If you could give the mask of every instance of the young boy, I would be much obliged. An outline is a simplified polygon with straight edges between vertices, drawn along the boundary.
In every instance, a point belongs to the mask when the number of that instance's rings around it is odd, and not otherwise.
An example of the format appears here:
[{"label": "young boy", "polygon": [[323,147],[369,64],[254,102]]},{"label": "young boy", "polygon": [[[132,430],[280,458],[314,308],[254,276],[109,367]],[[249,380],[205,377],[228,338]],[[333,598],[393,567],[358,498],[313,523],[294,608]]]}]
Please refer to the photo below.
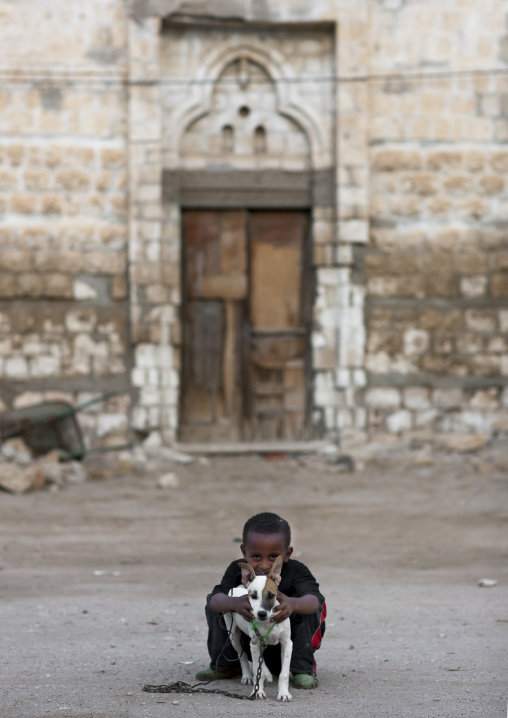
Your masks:
[{"label": "young boy", "polygon": [[[293,552],[289,523],[274,513],[259,513],[245,523],[241,548],[244,562],[248,563],[258,575],[267,575],[279,554],[283,559],[281,578],[277,598],[280,604],[272,621],[278,622],[290,618],[293,647],[290,669],[293,675],[293,685],[297,688],[311,689],[318,686],[314,653],[320,646],[325,629],[326,605],[315,578],[304,564],[290,558]],[[208,596],[205,610],[209,628],[208,647],[211,660],[210,668],[199,671],[196,675],[196,681],[206,681],[229,678],[241,672],[236,651],[228,641],[228,634],[220,614],[234,610],[250,622],[253,618],[247,594],[241,597],[228,597],[228,591],[241,584],[241,570],[237,559],[229,565],[221,581]],[[264,654],[264,659],[269,670],[277,676],[280,672],[280,645],[266,647]],[[249,638],[242,633],[242,645],[250,657]]]}]

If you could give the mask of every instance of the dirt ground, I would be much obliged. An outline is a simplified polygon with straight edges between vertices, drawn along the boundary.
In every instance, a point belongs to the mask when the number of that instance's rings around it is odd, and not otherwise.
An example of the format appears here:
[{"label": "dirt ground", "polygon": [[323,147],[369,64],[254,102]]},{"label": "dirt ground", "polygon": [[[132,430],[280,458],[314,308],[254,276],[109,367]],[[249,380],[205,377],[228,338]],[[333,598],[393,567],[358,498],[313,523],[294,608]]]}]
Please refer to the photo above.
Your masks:
[{"label": "dirt ground", "polygon": [[[345,716],[359,718],[504,717],[507,710],[508,628],[508,446],[500,443],[468,456],[437,453],[425,457],[398,447],[371,452],[372,460],[358,463],[357,471],[344,471],[344,465],[330,465],[320,456],[265,458],[259,456],[221,457],[186,465],[160,465],[154,460],[141,472],[17,496],[0,493],[1,583],[1,718],[159,718],[187,714],[203,716],[232,715]],[[319,580],[328,605],[327,633],[317,657],[320,687],[312,691],[293,691],[293,703],[276,703],[276,684],[268,685],[269,700],[252,703],[219,696],[147,694],[142,685],[193,679],[195,671],[207,665],[204,598],[230,561],[240,556],[238,540],[245,519],[261,510],[273,510],[291,521],[295,556],[307,564]],[[159,473],[170,470],[178,474],[179,488],[159,489],[156,484]],[[214,685],[247,694],[248,690],[235,679]],[[479,588],[478,579],[496,579],[496,587]]]}]

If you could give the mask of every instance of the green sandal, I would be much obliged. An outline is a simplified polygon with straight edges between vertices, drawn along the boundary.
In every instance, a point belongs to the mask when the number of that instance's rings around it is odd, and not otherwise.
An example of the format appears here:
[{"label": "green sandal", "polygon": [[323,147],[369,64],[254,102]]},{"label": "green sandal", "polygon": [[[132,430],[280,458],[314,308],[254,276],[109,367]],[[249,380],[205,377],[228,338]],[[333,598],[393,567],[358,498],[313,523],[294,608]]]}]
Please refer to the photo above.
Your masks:
[{"label": "green sandal", "polygon": [[317,688],[319,684],[318,679],[314,675],[308,674],[297,674],[293,676],[293,687],[300,689],[312,689]]},{"label": "green sandal", "polygon": [[217,680],[228,679],[236,676],[241,674],[241,668],[234,668],[228,669],[224,671],[216,671],[212,668],[209,668],[198,671],[195,676],[195,680],[202,682]]}]

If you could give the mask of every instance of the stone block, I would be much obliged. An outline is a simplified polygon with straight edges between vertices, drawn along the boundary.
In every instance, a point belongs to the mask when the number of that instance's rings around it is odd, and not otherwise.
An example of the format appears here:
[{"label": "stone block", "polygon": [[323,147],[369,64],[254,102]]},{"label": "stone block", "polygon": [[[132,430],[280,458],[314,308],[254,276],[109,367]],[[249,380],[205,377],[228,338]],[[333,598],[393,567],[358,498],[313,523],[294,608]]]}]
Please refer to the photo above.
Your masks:
[{"label": "stone block", "polygon": [[355,387],[365,387],[367,384],[367,378],[366,374],[365,369],[354,369],[352,372],[353,379],[353,383]]},{"label": "stone block", "polygon": [[435,170],[443,170],[456,169],[462,166],[464,159],[463,152],[456,150],[438,150],[429,152],[426,163],[429,168]]},{"label": "stone block", "polygon": [[133,281],[139,285],[151,285],[160,283],[161,277],[161,265],[157,262],[138,262],[133,265],[131,264]]},{"label": "stone block", "polygon": [[393,198],[390,202],[390,208],[393,215],[403,217],[415,217],[419,215],[422,209],[419,197],[407,196]]},{"label": "stone block", "polygon": [[385,352],[390,355],[394,355],[403,351],[403,336],[401,332],[397,330],[387,331],[382,331],[374,330],[369,333],[367,346],[369,352]]},{"label": "stone block", "polygon": [[459,310],[443,311],[436,309],[426,309],[420,313],[417,322],[423,329],[432,330],[458,330],[462,322],[462,315]]},{"label": "stone block", "polygon": [[468,170],[472,172],[478,172],[484,169],[487,158],[486,154],[477,150],[473,150],[466,153],[465,158],[465,165]]},{"label": "stone block", "polygon": [[422,166],[422,159],[420,153],[412,150],[396,149],[381,149],[374,152],[372,156],[372,169],[385,172],[391,172],[405,170],[419,170]]},{"label": "stone block", "polygon": [[23,357],[19,356],[13,356],[5,359],[4,364],[4,377],[11,379],[26,379],[29,375],[27,360]]},{"label": "stone block", "polygon": [[24,273],[16,276],[16,293],[21,296],[30,297],[39,297],[43,296],[45,283],[42,275],[34,273]]},{"label": "stone block", "polygon": [[11,298],[15,296],[17,292],[17,285],[15,276],[11,274],[4,273],[0,273],[0,298],[4,299]]},{"label": "stone block", "polygon": [[57,252],[49,250],[35,251],[33,254],[35,268],[41,272],[58,271],[73,273],[77,273],[81,270],[82,266],[81,262],[82,258],[82,253],[78,252],[61,251]]},{"label": "stone block", "polygon": [[425,295],[429,297],[446,297],[450,298],[458,295],[458,286],[456,277],[452,272],[441,271],[431,274],[427,274],[425,278]]},{"label": "stone block", "polygon": [[436,420],[439,416],[439,412],[435,409],[428,409],[430,410],[417,411],[415,414],[415,427],[421,429],[434,429],[434,425]]},{"label": "stone block", "polygon": [[412,357],[424,354],[427,350],[429,346],[429,334],[426,330],[411,328],[404,333],[404,354],[410,357]]},{"label": "stone block", "polygon": [[340,241],[356,244],[364,244],[368,242],[369,232],[369,224],[367,220],[359,219],[350,219],[348,220],[344,219],[339,222],[338,235]]},{"label": "stone block", "polygon": [[474,374],[478,376],[498,376],[501,372],[501,357],[495,355],[477,354],[472,356],[471,361],[473,368]]},{"label": "stone block", "polygon": [[433,215],[440,216],[445,215],[449,210],[452,204],[450,200],[447,198],[441,196],[432,198],[427,202],[427,208],[429,212]]},{"label": "stone block", "polygon": [[15,167],[19,166],[22,164],[25,154],[25,148],[21,145],[10,145],[6,149],[7,156],[11,165]]},{"label": "stone block", "polygon": [[462,234],[459,230],[450,228],[444,229],[437,229],[432,246],[437,245],[437,251],[442,252],[456,252],[462,249]]},{"label": "stone block", "polygon": [[377,276],[368,279],[368,291],[372,296],[383,297],[422,297],[425,295],[424,282],[424,278],[416,276],[401,277],[385,276]]},{"label": "stone block", "polygon": [[401,395],[399,389],[388,387],[370,388],[366,393],[365,400],[366,405],[371,408],[383,410],[398,409],[401,404]]},{"label": "stone block", "polygon": [[472,189],[472,178],[468,175],[457,174],[446,177],[443,181],[443,186],[446,192],[450,194],[457,195],[469,194]]},{"label": "stone block", "polygon": [[[500,331],[504,332],[508,332],[508,310],[501,309],[498,313],[498,317],[499,327]],[[0,287],[1,285],[1,280],[0,282]]]},{"label": "stone block", "polygon": [[72,298],[73,294],[73,284],[72,277],[68,275],[53,273],[55,274],[50,274],[44,275],[43,290],[43,296],[50,298]]},{"label": "stone block", "polygon": [[158,366],[156,346],[152,344],[139,344],[135,349],[135,362],[137,367],[144,369],[156,368]]},{"label": "stone block", "polygon": [[508,151],[499,151],[492,154],[490,161],[490,165],[494,170],[505,173],[508,172]]},{"label": "stone block", "polygon": [[46,195],[41,197],[41,211],[43,215],[59,214],[63,214],[63,201],[61,196],[57,195]]},{"label": "stone block", "polygon": [[410,411],[402,409],[389,415],[386,420],[386,427],[391,434],[400,434],[406,431],[410,431],[412,428],[412,415]]},{"label": "stone block", "polygon": [[429,196],[434,194],[438,191],[438,187],[435,175],[422,173],[420,174],[413,174],[404,176],[401,183],[402,191],[406,193],[422,196]]},{"label": "stone block", "polygon": [[36,199],[34,195],[26,194],[18,194],[20,193],[11,195],[10,205],[10,209],[12,213],[26,215],[35,213],[36,208]]},{"label": "stone block", "polygon": [[487,411],[495,411],[500,408],[499,395],[498,389],[492,388],[493,389],[478,390],[474,392],[474,394],[469,402],[469,406],[476,409]]},{"label": "stone block", "polygon": [[449,272],[452,268],[452,259],[450,254],[441,252],[425,252],[420,255],[419,260],[419,267],[422,272],[434,274],[436,272]]},{"label": "stone block", "polygon": [[408,409],[419,411],[423,411],[428,409],[431,407],[430,398],[430,392],[428,388],[422,387],[409,387],[404,390],[403,395],[403,405]]},{"label": "stone block", "polygon": [[486,445],[487,441],[487,437],[483,435],[467,433],[468,434],[453,434],[443,438],[443,444],[448,450],[460,453],[471,453],[483,449]]},{"label": "stone block", "polygon": [[505,232],[500,229],[491,229],[484,227],[479,236],[481,239],[481,247],[489,251],[504,250],[506,246]]},{"label": "stone block", "polygon": [[146,288],[146,298],[147,302],[155,304],[166,304],[169,300],[168,289],[161,284],[149,284]]},{"label": "stone block", "polygon": [[26,170],[23,176],[25,188],[30,191],[40,191],[48,189],[51,184],[51,174],[45,170]]},{"label": "stone block", "polygon": [[61,368],[59,360],[57,357],[48,355],[40,355],[42,356],[37,356],[30,360],[30,376],[34,378],[43,378],[47,377],[58,376]]},{"label": "stone block", "polygon": [[488,257],[486,254],[474,253],[462,253],[454,255],[453,260],[456,271],[463,274],[473,275],[476,274],[486,274],[489,268]]},{"label": "stone block", "polygon": [[491,293],[494,298],[501,299],[508,298],[508,272],[500,274],[494,274],[491,279]]},{"label": "stone block", "polygon": [[125,276],[121,275],[117,275],[112,278],[111,291],[112,298],[116,300],[121,300],[126,299],[127,295],[127,280]]},{"label": "stone block", "polygon": [[124,274],[126,270],[126,258],[124,252],[87,252],[83,254],[83,271],[92,274]]},{"label": "stone block", "polygon": [[412,274],[418,272],[418,258],[416,254],[407,252],[407,253],[394,251],[386,254],[368,255],[365,258],[365,271],[370,275],[377,273],[382,274]]},{"label": "stone block", "polygon": [[89,174],[81,170],[75,169],[70,169],[66,170],[61,170],[57,172],[55,177],[56,183],[59,186],[63,189],[74,192],[88,190],[91,185],[91,178]]},{"label": "stone block", "polygon": [[499,336],[499,335],[491,338],[488,343],[487,348],[487,352],[498,353],[508,353],[508,345],[505,336]]},{"label": "stone block", "polygon": [[17,190],[19,183],[17,174],[15,172],[8,170],[0,170],[0,190],[4,191],[8,191]]},{"label": "stone block", "polygon": [[501,194],[504,190],[505,183],[503,175],[485,175],[479,178],[478,183],[481,194],[492,196],[493,195]]},{"label": "stone block", "polygon": [[97,290],[93,286],[86,282],[81,280],[73,279],[73,297],[77,300],[81,300],[96,299],[98,295]]},{"label": "stone block", "polygon": [[15,272],[29,271],[31,267],[31,256],[29,252],[15,250],[3,249],[0,252],[0,271],[5,270]]},{"label": "stone block", "polygon": [[483,340],[482,336],[476,333],[458,333],[455,340],[457,350],[459,354],[474,354],[483,350]]},{"label": "stone block", "polygon": [[487,287],[488,280],[487,276],[475,276],[473,277],[462,277],[460,280],[460,292],[462,296],[469,298],[473,298],[485,296]]},{"label": "stone block", "polygon": [[497,271],[508,271],[508,252],[504,251],[506,252],[501,252],[496,254],[494,260],[494,264]]},{"label": "stone block", "polygon": [[102,166],[108,169],[114,169],[123,168],[126,163],[126,151],[122,148],[104,148],[100,154],[100,158]]},{"label": "stone block", "polygon": [[457,215],[466,219],[479,220],[489,213],[489,205],[487,201],[477,198],[472,198],[470,199],[464,200],[457,203],[456,207]]},{"label": "stone block", "polygon": [[483,332],[491,332],[495,331],[496,325],[496,319],[494,310],[484,309],[486,310],[478,309],[469,309],[464,312],[466,327],[474,331]]},{"label": "stone block", "polygon": [[335,369],[337,361],[335,348],[330,347],[313,348],[313,367],[315,371],[326,370],[331,370]]},{"label": "stone block", "polygon": [[434,389],[432,393],[432,404],[437,407],[443,409],[454,409],[461,408],[464,403],[464,398],[462,389],[458,388],[452,388],[448,389]]},{"label": "stone block", "polygon": [[92,309],[85,309],[81,310],[73,310],[66,313],[65,318],[65,325],[68,331],[72,333],[83,332],[92,332],[97,324],[97,313]]}]

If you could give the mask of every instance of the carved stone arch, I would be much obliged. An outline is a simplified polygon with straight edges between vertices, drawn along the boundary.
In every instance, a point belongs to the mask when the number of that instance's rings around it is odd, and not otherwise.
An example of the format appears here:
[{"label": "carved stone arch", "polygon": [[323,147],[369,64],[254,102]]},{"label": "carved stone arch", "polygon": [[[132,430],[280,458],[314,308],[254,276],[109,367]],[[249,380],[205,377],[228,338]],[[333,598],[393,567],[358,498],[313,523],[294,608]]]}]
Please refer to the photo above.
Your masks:
[{"label": "carved stone arch", "polygon": [[173,127],[177,130],[168,141],[168,149],[174,163],[178,165],[179,150],[186,132],[198,121],[211,112],[214,92],[218,82],[227,68],[237,61],[244,60],[260,66],[273,83],[277,105],[277,112],[295,124],[307,138],[309,143],[311,167],[318,170],[329,163],[329,158],[323,159],[327,154],[322,130],[318,119],[308,105],[304,109],[304,98],[298,96],[297,76],[285,59],[276,49],[259,48],[246,43],[232,47],[225,43],[212,51],[201,65],[194,82],[189,83],[189,100],[180,104],[173,117]]}]

